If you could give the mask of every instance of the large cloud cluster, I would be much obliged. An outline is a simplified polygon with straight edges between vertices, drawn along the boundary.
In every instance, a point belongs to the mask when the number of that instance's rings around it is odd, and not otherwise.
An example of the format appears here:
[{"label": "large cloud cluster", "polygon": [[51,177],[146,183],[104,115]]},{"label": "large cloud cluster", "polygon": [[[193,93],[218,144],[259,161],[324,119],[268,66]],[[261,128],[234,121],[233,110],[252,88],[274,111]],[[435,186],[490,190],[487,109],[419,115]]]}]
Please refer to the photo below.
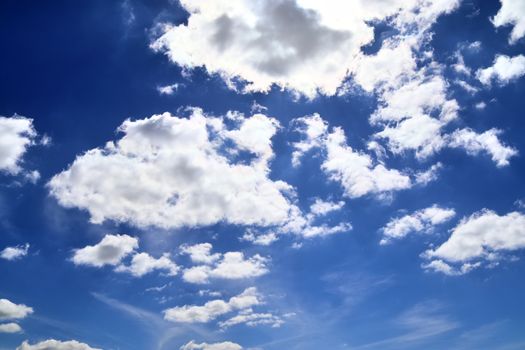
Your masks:
[{"label": "large cloud cluster", "polygon": [[284,193],[291,189],[287,183],[270,179],[268,163],[272,156],[271,139],[278,127],[277,121],[262,114],[257,114],[249,118],[232,113],[224,117],[206,116],[200,109],[192,109],[189,118],[179,117],[166,113],[135,121],[127,120],[118,129],[124,136],[116,142],[108,142],[105,147],[93,149],[78,157],[68,169],[53,177],[49,183],[51,194],[64,206],[86,209],[90,213],[92,222],[100,223],[107,219],[122,222],[129,222],[138,226],[156,226],[164,228],[211,225],[222,221],[234,224],[257,225],[276,225],[286,220],[291,204]]}]

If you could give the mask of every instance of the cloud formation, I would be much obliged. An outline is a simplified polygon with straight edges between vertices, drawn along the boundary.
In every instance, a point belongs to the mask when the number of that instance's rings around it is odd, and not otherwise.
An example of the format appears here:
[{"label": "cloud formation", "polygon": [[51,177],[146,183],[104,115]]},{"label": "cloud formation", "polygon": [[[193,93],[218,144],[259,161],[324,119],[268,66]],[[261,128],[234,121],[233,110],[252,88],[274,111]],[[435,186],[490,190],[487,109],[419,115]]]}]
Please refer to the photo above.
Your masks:
[{"label": "cloud formation", "polygon": [[496,15],[491,19],[495,27],[508,26],[512,26],[512,30],[509,39],[509,43],[514,44],[525,35],[525,3],[520,0],[500,0],[502,6],[501,7]]},{"label": "cloud formation", "polygon": [[201,263],[204,265],[198,265],[185,269],[183,273],[183,279],[187,282],[201,284],[208,283],[210,279],[240,279],[257,277],[267,273],[268,269],[266,265],[269,260],[257,254],[251,257],[246,259],[242,252],[227,252],[223,254],[217,253],[211,254],[212,245],[208,242],[191,246],[182,246],[180,251],[184,254],[188,254],[193,262]]},{"label": "cloud formation", "polygon": [[432,260],[428,263],[423,265],[426,269],[442,272],[449,275],[457,275],[466,273],[477,267],[484,265],[491,266],[497,265],[499,261],[505,258],[506,253],[525,248],[525,215],[519,212],[512,212],[505,215],[499,215],[493,211],[485,209],[463,219],[453,230],[448,240],[436,248],[427,250],[423,255],[426,259]]},{"label": "cloud formation", "polygon": [[390,243],[394,240],[401,239],[412,233],[428,233],[432,232],[435,226],[447,222],[455,216],[455,210],[448,208],[444,208],[434,205],[430,207],[416,211],[414,213],[392,219],[381,230],[383,233],[383,237],[380,242],[382,245]]},{"label": "cloud formation", "polygon": [[190,341],[190,342],[184,345],[179,349],[182,350],[243,350],[242,346],[239,345],[235,343],[227,341],[226,342],[216,343],[200,343],[200,344],[193,341]]},{"label": "cloud formation", "polygon": [[243,310],[262,303],[261,297],[254,286],[246,289],[240,294],[231,298],[227,301],[219,299],[206,302],[203,306],[193,305],[183,305],[185,306],[171,308],[164,311],[164,318],[169,321],[184,323],[206,323],[212,321],[218,317],[236,310]]},{"label": "cloud formation", "polygon": [[114,266],[120,264],[123,258],[132,253],[138,246],[138,239],[124,234],[116,234],[118,235],[107,234],[100,242],[92,246],[87,246],[83,248],[75,250],[72,260],[76,265],[85,265],[97,267],[101,267],[106,265],[110,265]]},{"label": "cloud formation", "polygon": [[16,348],[16,350],[102,350],[97,348],[93,348],[88,345],[84,343],[79,342],[75,340],[65,341],[60,341],[52,339],[43,341],[30,345],[28,341],[24,341],[21,345]]},{"label": "cloud formation", "polygon": [[13,175],[19,174],[22,170],[22,159],[28,148],[36,144],[37,138],[37,133],[34,128],[32,119],[16,115],[10,118],[2,116],[0,116],[0,172],[4,172]]},{"label": "cloud formation", "polygon": [[9,247],[4,248],[0,253],[0,258],[2,258],[10,261],[20,259],[26,256],[27,256],[30,245],[27,242],[26,244],[17,246]]},{"label": "cloud formation", "polygon": [[18,333],[22,331],[22,329],[18,324],[14,323],[7,323],[3,324],[0,324],[0,333]]},{"label": "cloud formation", "polygon": [[16,304],[7,299],[0,299],[0,320],[15,319],[22,319],[33,313],[33,309],[23,304]]},{"label": "cloud formation", "polygon": [[268,226],[278,224],[287,219],[291,204],[284,193],[292,189],[287,183],[270,180],[268,163],[272,157],[271,139],[277,129],[278,124],[276,120],[260,114],[247,118],[238,113],[229,113],[223,117],[206,116],[200,109],[192,109],[189,118],[179,117],[166,113],[135,121],[127,120],[118,129],[124,136],[115,142],[109,142],[105,147],[93,149],[78,157],[67,170],[53,177],[49,184],[51,194],[65,207],[75,207],[88,210],[94,223],[100,223],[106,220],[129,223],[140,227],[155,226],[166,228],[205,226],[221,222],[236,224]]},{"label": "cloud formation", "polygon": [[512,57],[504,55],[497,55],[492,66],[483,69],[479,69],[476,73],[476,77],[482,84],[490,86],[494,82],[500,85],[505,85],[525,75],[525,56],[519,55]]},{"label": "cloud formation", "polygon": [[416,25],[422,28],[432,23],[439,15],[454,9],[458,1],[446,0],[430,3],[414,0],[390,0],[378,2],[360,0],[347,3],[335,1],[289,0],[250,2],[246,0],[224,1],[209,1],[184,0],[180,3],[190,15],[187,24],[178,25],[164,24],[160,26],[161,34],[151,45],[153,50],[165,53],[171,61],[186,69],[203,67],[211,74],[217,74],[223,78],[230,88],[246,92],[267,91],[274,85],[312,98],[319,94],[334,95],[355,66],[355,62],[362,55],[361,47],[374,40],[372,21],[382,21],[388,18],[400,26]]}]

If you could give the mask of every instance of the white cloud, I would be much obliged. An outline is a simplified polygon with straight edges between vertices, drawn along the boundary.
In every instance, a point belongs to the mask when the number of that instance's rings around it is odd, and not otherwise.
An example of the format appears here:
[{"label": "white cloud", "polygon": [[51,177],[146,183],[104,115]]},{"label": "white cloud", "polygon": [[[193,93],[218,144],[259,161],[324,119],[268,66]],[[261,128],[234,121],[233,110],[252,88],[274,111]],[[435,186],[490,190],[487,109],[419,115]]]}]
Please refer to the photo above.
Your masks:
[{"label": "white cloud", "polygon": [[321,167],[327,173],[332,180],[339,182],[345,191],[345,195],[351,198],[357,198],[368,194],[385,195],[394,191],[410,188],[412,185],[410,177],[397,170],[386,168],[383,164],[375,162],[369,155],[355,150],[346,144],[346,137],[344,131],[338,127],[334,128],[331,132],[327,132],[328,124],[317,114],[296,119],[294,122],[302,126],[297,129],[306,135],[304,140],[293,145],[296,149],[297,163],[304,152],[313,148],[320,148],[327,153]]},{"label": "white cloud", "polygon": [[476,103],[474,107],[478,110],[484,110],[487,106],[487,104],[483,101],[479,101],[481,102]]},{"label": "white cloud", "polygon": [[17,333],[22,332],[22,329],[18,324],[14,323],[7,323],[3,324],[0,324],[0,333]]},{"label": "white cloud", "polygon": [[525,75],[525,56],[521,55],[511,57],[504,55],[497,55],[493,63],[493,65],[484,69],[479,69],[476,73],[478,80],[485,85],[491,85],[495,81],[500,85],[505,85]]},{"label": "white cloud", "polygon": [[335,128],[333,132],[329,134],[326,140],[326,148],[327,154],[321,168],[329,175],[331,179],[340,183],[345,191],[345,195],[351,198],[361,197],[368,194],[384,195],[394,191],[410,188],[412,184],[409,176],[404,174],[397,170],[387,168],[382,164],[375,164],[370,156],[355,150],[346,144],[346,138],[344,132],[341,128]]},{"label": "white cloud", "polygon": [[166,271],[166,275],[173,276],[177,275],[179,268],[170,258],[170,255],[167,253],[163,254],[160,258],[156,259],[148,254],[143,252],[144,253],[137,253],[133,255],[130,266],[123,265],[119,265],[114,271],[121,272],[126,272],[131,274],[136,277],[140,277],[144,275],[152,272],[156,270]]},{"label": "white cloud", "polygon": [[328,125],[326,121],[322,119],[320,115],[315,113],[311,115],[294,119],[293,123],[297,125],[295,130],[300,132],[303,137],[301,141],[293,143],[294,150],[292,154],[292,163],[294,167],[300,165],[300,158],[306,153],[314,148],[321,147],[323,138],[325,137],[328,130]]},{"label": "white cloud", "polygon": [[329,201],[325,201],[319,198],[316,198],[314,203],[310,206],[310,213],[311,213],[316,216],[320,216],[325,215],[331,212],[340,210],[344,205],[344,201],[334,202]]},{"label": "white cloud", "polygon": [[418,184],[425,185],[438,179],[438,173],[443,167],[442,163],[438,162],[430,167],[428,170],[421,172],[415,174],[415,182]]},{"label": "white cloud", "polygon": [[265,233],[261,234],[257,234],[252,231],[248,230],[244,234],[240,239],[242,241],[247,241],[257,245],[267,246],[271,244],[279,239],[278,235],[274,232]]},{"label": "white cloud", "polygon": [[[179,270],[179,266],[171,260],[169,253],[164,253],[161,257],[156,258],[144,252],[136,252],[139,246],[139,242],[137,238],[126,235],[115,235],[107,234],[100,242],[94,245],[75,250],[72,260],[76,265],[84,265],[96,267],[102,267],[108,265],[115,266],[115,272],[128,273],[135,277],[141,277],[154,271],[158,270],[163,271],[169,276],[176,276]],[[132,256],[128,265],[122,261],[130,255]]]},{"label": "white cloud", "polygon": [[[201,110],[192,108],[190,118],[177,117],[167,113],[136,121],[127,120],[118,129],[125,135],[116,142],[110,142],[103,148],[93,149],[78,157],[67,170],[53,177],[49,184],[51,194],[65,207],[76,207],[88,210],[94,223],[100,223],[106,220],[129,223],[140,227],[155,226],[166,228],[209,225],[224,221],[233,224],[269,226],[281,223],[287,219],[291,204],[283,193],[293,190],[287,183],[269,179],[268,162],[273,154],[270,140],[277,128],[277,122],[273,119],[259,114],[247,119],[239,113],[230,112],[224,117],[205,116]],[[239,157],[239,152],[246,152],[254,158],[248,165]],[[234,124],[239,127],[227,128],[226,124]],[[254,137],[254,130],[262,130]]]},{"label": "white cloud", "polygon": [[268,259],[256,254],[252,257],[248,259],[244,259],[244,254],[240,252],[227,252],[212,271],[210,275],[215,278],[232,279],[255,277],[265,274],[269,271],[266,266]]},{"label": "white cloud", "polygon": [[231,298],[227,301],[219,299],[206,302],[203,306],[193,305],[183,305],[185,306],[171,308],[164,311],[164,317],[166,320],[180,323],[206,323],[216,319],[218,317],[236,310],[247,309],[262,303],[261,297],[258,293],[255,287],[248,288],[240,294]]},{"label": "white cloud", "polygon": [[68,341],[59,341],[52,339],[50,339],[31,345],[25,340],[21,345],[16,348],[16,350],[102,350],[97,348],[93,348],[86,344],[74,340]]},{"label": "white cloud", "polygon": [[452,275],[465,273],[481,265],[481,263],[488,262],[490,266],[502,259],[504,253],[525,248],[525,215],[518,212],[512,212],[502,216],[492,211],[485,209],[461,220],[459,224],[453,229],[450,238],[437,248],[427,250],[423,255],[425,259],[433,260],[423,267]]},{"label": "white cloud", "polygon": [[[200,262],[208,265],[203,265],[195,266],[185,269],[183,273],[183,278],[186,282],[202,284],[208,283],[210,278],[221,279],[240,279],[258,277],[268,272],[267,265],[268,259],[257,254],[247,259],[242,252],[228,252],[224,254],[211,254],[212,245],[208,243],[191,246],[183,246],[186,252],[191,252],[191,257],[198,257],[195,259],[191,259],[195,262]],[[208,258],[213,256],[213,260]],[[196,255],[197,252],[202,255]],[[204,251],[201,249],[204,247]]]},{"label": "white cloud", "polygon": [[0,299],[0,320],[13,319],[22,319],[33,313],[33,309],[23,304],[16,304],[7,299]]},{"label": "white cloud", "polygon": [[457,5],[457,0],[444,0],[437,2],[426,2],[413,0],[403,1],[399,0],[373,1],[360,0],[347,3],[339,1],[289,0],[252,2],[247,0],[221,1],[208,1],[185,0],[180,3],[190,14],[187,24],[175,26],[167,24],[161,26],[162,35],[150,45],[154,50],[163,52],[174,62],[186,69],[204,67],[209,73],[220,75],[233,90],[240,84],[243,92],[267,91],[274,85],[300,93],[312,98],[318,93],[334,95],[362,54],[360,48],[374,40],[372,22],[389,18],[400,28],[416,25],[420,30],[426,30],[440,14],[452,11]]},{"label": "white cloud", "polygon": [[76,265],[85,265],[97,267],[101,267],[107,265],[119,265],[123,258],[124,258],[133,252],[138,246],[138,239],[124,234],[122,235],[115,235],[107,234],[98,244],[91,246],[87,246],[81,249],[75,250],[72,260]]},{"label": "white cloud", "polygon": [[250,327],[261,325],[269,325],[273,328],[277,328],[281,326],[284,322],[282,318],[278,316],[274,315],[270,313],[255,313],[251,308],[249,309],[241,310],[238,315],[235,316],[219,323],[220,328],[228,328],[240,324],[244,324]]},{"label": "white cloud", "polygon": [[453,132],[450,136],[450,147],[464,148],[468,154],[472,154],[475,155],[484,152],[489,154],[498,167],[503,167],[509,165],[509,159],[518,154],[517,150],[504,144],[499,140],[498,135],[501,134],[501,130],[495,129],[491,129],[479,134],[469,129],[461,129]]},{"label": "white cloud", "polygon": [[26,244],[12,247],[7,247],[3,249],[0,253],[0,258],[2,258],[8,260],[16,260],[24,257],[27,256],[30,245],[27,242]]},{"label": "white cloud", "polygon": [[434,205],[430,207],[416,211],[414,213],[393,219],[386,224],[387,225],[380,230],[383,232],[383,237],[380,243],[383,244],[388,244],[393,240],[403,238],[412,233],[420,233],[418,232],[428,233],[432,231],[436,225],[447,222],[455,216],[455,210],[448,208],[444,208]]},{"label": "white cloud", "polygon": [[179,349],[182,350],[243,350],[242,346],[239,345],[235,343],[227,341],[226,342],[216,343],[200,343],[200,344],[193,342],[195,341],[190,341],[190,342],[184,345]]},{"label": "white cloud", "polygon": [[15,115],[15,116],[11,118],[0,116],[0,172],[5,172],[9,174],[15,175],[21,172],[22,170],[21,164],[23,155],[24,155],[29,147],[35,144],[36,140],[37,134],[33,126],[33,120],[25,117]]},{"label": "white cloud", "polygon": [[521,0],[500,0],[502,6],[496,15],[492,20],[493,24],[497,27],[511,25],[513,26],[511,34],[509,40],[510,43],[514,43],[525,35],[525,3]]},{"label": "white cloud", "polygon": [[221,254],[217,253],[212,254],[211,252],[213,248],[212,244],[208,243],[200,243],[202,244],[197,244],[189,246],[185,245],[181,246],[181,253],[189,255],[191,260],[196,263],[212,264],[221,257]]},{"label": "white cloud", "polygon": [[162,95],[171,95],[178,91],[180,84],[175,83],[170,85],[160,86],[157,87],[157,91]]}]

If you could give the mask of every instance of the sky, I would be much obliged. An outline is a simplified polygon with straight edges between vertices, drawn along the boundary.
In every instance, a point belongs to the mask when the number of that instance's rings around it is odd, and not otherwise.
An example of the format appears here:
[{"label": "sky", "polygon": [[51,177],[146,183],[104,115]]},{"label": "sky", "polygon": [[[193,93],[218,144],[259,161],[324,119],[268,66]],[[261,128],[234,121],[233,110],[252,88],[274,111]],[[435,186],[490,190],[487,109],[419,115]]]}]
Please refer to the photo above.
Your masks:
[{"label": "sky", "polygon": [[525,282],[522,277],[525,270],[525,122],[525,3],[521,0],[329,0],[198,0],[52,1],[3,0],[0,11],[0,350],[87,350],[460,349],[525,349]]}]

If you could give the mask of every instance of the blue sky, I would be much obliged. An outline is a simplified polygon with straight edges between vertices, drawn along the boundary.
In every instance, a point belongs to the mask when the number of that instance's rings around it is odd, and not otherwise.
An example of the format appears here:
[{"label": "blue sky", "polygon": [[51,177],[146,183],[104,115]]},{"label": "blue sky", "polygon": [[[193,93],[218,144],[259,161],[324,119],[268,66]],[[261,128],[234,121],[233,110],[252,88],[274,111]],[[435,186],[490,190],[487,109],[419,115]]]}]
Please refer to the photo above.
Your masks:
[{"label": "blue sky", "polygon": [[521,0],[358,1],[348,4],[337,1],[282,0],[276,1],[56,1],[52,3],[6,0],[0,6],[0,350],[180,349],[184,350],[295,349],[524,349],[525,237],[525,149],[523,116],[525,88],[525,9]]}]

